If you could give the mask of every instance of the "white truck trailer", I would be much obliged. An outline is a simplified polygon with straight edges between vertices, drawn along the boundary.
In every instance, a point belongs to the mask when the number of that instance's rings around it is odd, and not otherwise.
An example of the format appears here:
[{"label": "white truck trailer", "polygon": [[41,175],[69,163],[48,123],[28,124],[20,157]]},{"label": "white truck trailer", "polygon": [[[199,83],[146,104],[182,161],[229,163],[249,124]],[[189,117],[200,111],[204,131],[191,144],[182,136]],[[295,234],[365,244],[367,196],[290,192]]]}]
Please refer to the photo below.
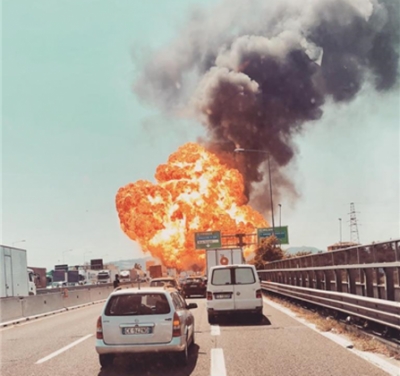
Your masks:
[{"label": "white truck trailer", "polygon": [[242,248],[219,248],[215,249],[206,249],[206,271],[207,277],[209,269],[213,266],[224,265],[245,264],[245,260],[243,254]]},{"label": "white truck trailer", "polygon": [[36,288],[34,280],[35,276],[33,270],[27,267],[27,254],[26,250],[7,246],[0,245],[0,298],[18,296],[22,297],[32,295],[36,295]]}]

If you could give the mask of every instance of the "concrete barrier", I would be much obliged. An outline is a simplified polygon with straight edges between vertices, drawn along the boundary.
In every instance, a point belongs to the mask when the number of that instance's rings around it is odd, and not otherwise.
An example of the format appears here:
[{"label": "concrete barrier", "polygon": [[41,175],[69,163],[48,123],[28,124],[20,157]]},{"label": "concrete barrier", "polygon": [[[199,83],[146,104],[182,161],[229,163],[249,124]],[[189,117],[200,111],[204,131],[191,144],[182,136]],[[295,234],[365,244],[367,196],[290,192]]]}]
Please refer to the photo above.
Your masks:
[{"label": "concrete barrier", "polygon": [[23,298],[13,297],[6,297],[8,298],[4,298],[0,299],[0,323],[7,322],[14,319],[18,319],[23,318],[23,313],[22,306]]},{"label": "concrete barrier", "polygon": [[67,291],[69,292],[63,294],[62,299],[63,307],[73,307],[79,305],[90,303],[92,302],[91,297],[90,291],[91,290],[87,289],[85,290],[81,290]]},{"label": "concrete barrier", "polygon": [[[114,289],[112,285],[109,284],[105,285],[99,285],[81,286],[71,289],[58,289],[43,291],[40,295],[24,297],[12,297],[0,299],[0,327],[8,325],[25,320],[46,315],[97,302],[105,301]],[[120,287],[137,287],[138,283],[123,283]],[[141,283],[142,287],[148,286],[148,283]]]},{"label": "concrete barrier", "polygon": [[23,317],[29,317],[41,314],[48,312],[56,311],[60,310],[64,308],[62,297],[60,294],[48,294],[46,295],[39,295],[27,297],[23,299],[23,305],[22,303],[23,311]]},{"label": "concrete barrier", "polygon": [[46,315],[82,306],[105,300],[113,290],[112,286],[104,286],[100,287],[96,286],[72,291],[66,290],[33,296],[23,297],[12,297],[0,299],[0,327],[8,325],[25,320]]}]

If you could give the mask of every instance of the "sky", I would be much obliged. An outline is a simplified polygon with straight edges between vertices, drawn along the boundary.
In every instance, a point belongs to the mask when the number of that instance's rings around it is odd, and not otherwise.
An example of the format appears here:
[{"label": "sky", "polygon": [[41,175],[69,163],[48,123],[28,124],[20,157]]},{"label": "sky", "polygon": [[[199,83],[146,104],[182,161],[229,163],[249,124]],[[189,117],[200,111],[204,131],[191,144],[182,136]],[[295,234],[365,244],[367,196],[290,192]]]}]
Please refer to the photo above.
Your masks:
[{"label": "sky", "polygon": [[[121,231],[115,206],[115,195],[120,187],[141,179],[153,181],[156,168],[181,145],[206,134],[198,120],[190,118],[175,118],[140,100],[131,88],[141,68],[136,59],[162,47],[176,38],[192,6],[210,7],[218,1],[172,0],[166,1],[112,0],[86,0],[65,2],[45,0],[4,0],[2,4],[2,38],[1,227],[1,244],[28,249],[28,265],[51,268],[57,263],[80,264],[93,258],[102,258],[106,261],[142,257],[141,248]],[[289,227],[289,246],[312,246],[323,250],[340,239],[340,228],[343,242],[350,240],[350,202],[355,204],[360,242],[364,244],[400,238],[400,98],[398,87],[385,94],[374,91],[366,84],[355,99],[345,104],[325,103],[322,119],[305,126],[303,131],[293,138],[299,154],[285,171],[292,179],[300,195],[295,201],[292,197],[280,198],[281,211],[275,201],[275,222]]]}]

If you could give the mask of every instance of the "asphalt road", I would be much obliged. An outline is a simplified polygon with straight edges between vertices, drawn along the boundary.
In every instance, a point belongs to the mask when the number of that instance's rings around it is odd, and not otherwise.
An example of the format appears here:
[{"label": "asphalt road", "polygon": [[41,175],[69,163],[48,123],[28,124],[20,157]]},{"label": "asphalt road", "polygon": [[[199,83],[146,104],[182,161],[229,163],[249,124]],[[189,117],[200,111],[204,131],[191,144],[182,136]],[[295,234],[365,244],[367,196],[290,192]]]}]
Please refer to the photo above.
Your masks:
[{"label": "asphalt road", "polygon": [[191,349],[189,365],[183,368],[175,364],[174,358],[163,355],[117,357],[111,370],[101,370],[94,347],[95,341],[95,326],[102,304],[98,304],[86,307],[6,328],[0,330],[0,368],[2,376],[69,376],[73,375],[98,376],[126,376],[130,375],[179,376],[189,375],[202,376],[284,376],[288,375],[305,376],[321,375],[344,376],[362,375],[367,376],[383,376],[388,374],[376,366],[357,356],[349,349],[342,347],[266,303],[264,305],[264,321],[256,325],[246,318],[224,320],[213,326],[208,325],[204,299],[187,299],[197,303],[199,307],[193,310],[196,322],[196,344]]}]

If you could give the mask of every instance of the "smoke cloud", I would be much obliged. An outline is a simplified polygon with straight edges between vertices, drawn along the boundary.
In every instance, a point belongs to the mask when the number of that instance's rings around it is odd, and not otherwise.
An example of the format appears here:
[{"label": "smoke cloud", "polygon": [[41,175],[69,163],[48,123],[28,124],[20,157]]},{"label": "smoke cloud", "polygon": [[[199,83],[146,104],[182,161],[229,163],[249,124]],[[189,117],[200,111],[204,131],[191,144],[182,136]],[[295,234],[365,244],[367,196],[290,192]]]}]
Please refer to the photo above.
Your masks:
[{"label": "smoke cloud", "polygon": [[[347,102],[353,99],[366,81],[371,81],[377,91],[386,91],[394,88],[398,78],[400,30],[399,0],[340,0],[276,1],[276,5],[266,0],[223,2],[219,7],[204,11],[193,11],[184,29],[179,32],[179,37],[163,50],[154,52],[148,59],[134,86],[134,91],[144,100],[159,106],[168,112],[189,108],[208,129],[208,147],[225,158],[230,164],[235,163],[244,176],[248,195],[253,183],[263,181],[268,154],[248,153],[234,160],[232,150],[236,147],[269,151],[273,174],[274,184],[296,192],[291,183],[281,172],[281,167],[287,165],[297,153],[292,141],[293,135],[303,130],[304,124],[321,118],[323,105],[328,97],[337,102]],[[279,186],[274,193],[279,195]]]}]

